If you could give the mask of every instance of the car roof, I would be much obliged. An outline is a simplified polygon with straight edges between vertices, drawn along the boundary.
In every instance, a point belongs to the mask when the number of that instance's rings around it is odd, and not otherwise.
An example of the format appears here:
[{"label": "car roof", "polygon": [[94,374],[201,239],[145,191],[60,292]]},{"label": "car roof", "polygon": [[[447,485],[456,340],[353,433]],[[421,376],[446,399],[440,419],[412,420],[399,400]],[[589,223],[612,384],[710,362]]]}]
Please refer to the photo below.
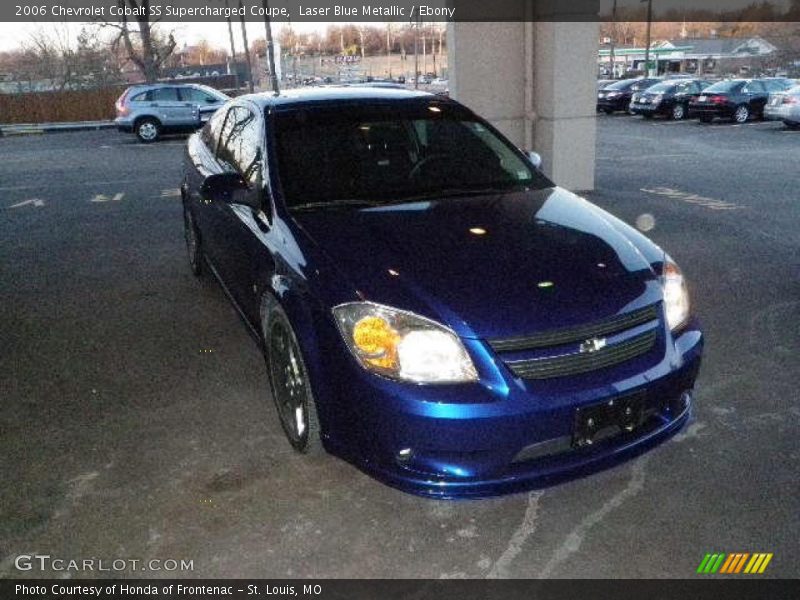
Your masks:
[{"label": "car roof", "polygon": [[322,103],[385,102],[392,102],[427,99],[434,99],[445,102],[450,101],[445,98],[430,93],[404,89],[383,87],[365,87],[354,85],[347,86],[327,86],[308,88],[301,88],[281,91],[279,95],[272,93],[262,93],[243,96],[239,100],[247,100],[261,107],[287,107]]},{"label": "car roof", "polygon": [[168,87],[210,87],[202,84],[194,83],[161,82],[154,83],[142,83],[133,85],[129,88],[130,90],[143,89],[152,89]]}]

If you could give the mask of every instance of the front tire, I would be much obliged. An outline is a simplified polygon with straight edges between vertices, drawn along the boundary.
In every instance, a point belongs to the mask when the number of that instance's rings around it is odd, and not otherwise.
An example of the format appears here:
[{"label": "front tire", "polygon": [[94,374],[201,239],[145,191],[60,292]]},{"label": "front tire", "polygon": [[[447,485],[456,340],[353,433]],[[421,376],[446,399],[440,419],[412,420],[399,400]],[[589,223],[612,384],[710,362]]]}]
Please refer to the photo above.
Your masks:
[{"label": "front tire", "polygon": [[139,140],[143,143],[152,143],[158,140],[161,134],[161,124],[156,119],[148,117],[138,121],[135,127],[135,132]]},{"label": "front tire", "polygon": [[315,402],[308,373],[297,338],[285,312],[275,301],[266,302],[262,314],[262,328],[264,339],[264,350],[271,391],[281,424],[288,441],[295,450],[304,454],[318,455],[322,453],[319,424]]}]

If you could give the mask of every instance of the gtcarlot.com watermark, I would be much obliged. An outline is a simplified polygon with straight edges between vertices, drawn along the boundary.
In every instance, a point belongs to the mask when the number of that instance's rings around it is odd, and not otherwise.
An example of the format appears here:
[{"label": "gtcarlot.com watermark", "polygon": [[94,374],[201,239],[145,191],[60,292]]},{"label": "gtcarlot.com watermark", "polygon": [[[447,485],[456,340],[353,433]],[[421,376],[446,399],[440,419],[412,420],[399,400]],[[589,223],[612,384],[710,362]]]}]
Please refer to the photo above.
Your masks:
[{"label": "gtcarlot.com watermark", "polygon": [[55,557],[44,554],[22,554],[17,556],[14,562],[15,567],[20,571],[93,572],[125,572],[129,571],[140,572],[145,571],[170,572],[194,571],[193,560],[179,559],[127,559],[117,558],[113,559],[95,558],[82,558],[78,559]]}]

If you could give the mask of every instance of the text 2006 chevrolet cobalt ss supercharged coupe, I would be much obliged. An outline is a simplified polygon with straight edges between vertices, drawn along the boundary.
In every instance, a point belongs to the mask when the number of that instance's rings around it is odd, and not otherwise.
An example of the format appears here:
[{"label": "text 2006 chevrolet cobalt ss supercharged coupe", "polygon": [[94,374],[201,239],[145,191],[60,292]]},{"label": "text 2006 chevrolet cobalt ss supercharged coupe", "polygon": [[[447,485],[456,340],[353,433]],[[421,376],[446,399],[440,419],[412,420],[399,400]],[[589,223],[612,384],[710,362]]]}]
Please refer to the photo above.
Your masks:
[{"label": "text 2006 chevrolet cobalt ss supercharged coupe", "polygon": [[486,122],[455,101],[404,90],[330,88],[241,98],[226,105],[188,144],[182,189],[186,239],[192,271],[213,271],[263,348],[274,402],[289,443],[301,453],[326,449],[385,482],[411,492],[442,497],[485,496],[544,485],[618,462],[667,438],[688,420],[704,337],[690,311],[686,284],[678,266],[645,236],[599,208],[550,182],[529,159]]}]

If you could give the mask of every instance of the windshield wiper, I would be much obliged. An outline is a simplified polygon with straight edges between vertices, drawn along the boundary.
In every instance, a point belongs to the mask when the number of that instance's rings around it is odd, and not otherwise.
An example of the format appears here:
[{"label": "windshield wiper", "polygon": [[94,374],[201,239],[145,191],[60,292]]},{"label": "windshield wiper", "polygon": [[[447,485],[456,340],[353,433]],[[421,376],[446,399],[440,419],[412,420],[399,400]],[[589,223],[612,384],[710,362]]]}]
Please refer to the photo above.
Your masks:
[{"label": "windshield wiper", "polygon": [[328,209],[352,207],[373,207],[379,205],[376,203],[361,199],[338,199],[338,200],[315,202],[311,202],[288,207],[290,211],[301,211],[323,209]]},{"label": "windshield wiper", "polygon": [[484,188],[447,188],[423,193],[402,198],[392,203],[403,203],[438,198],[442,199],[464,197],[476,196],[509,192],[514,190],[513,188],[501,187],[488,187]]}]

